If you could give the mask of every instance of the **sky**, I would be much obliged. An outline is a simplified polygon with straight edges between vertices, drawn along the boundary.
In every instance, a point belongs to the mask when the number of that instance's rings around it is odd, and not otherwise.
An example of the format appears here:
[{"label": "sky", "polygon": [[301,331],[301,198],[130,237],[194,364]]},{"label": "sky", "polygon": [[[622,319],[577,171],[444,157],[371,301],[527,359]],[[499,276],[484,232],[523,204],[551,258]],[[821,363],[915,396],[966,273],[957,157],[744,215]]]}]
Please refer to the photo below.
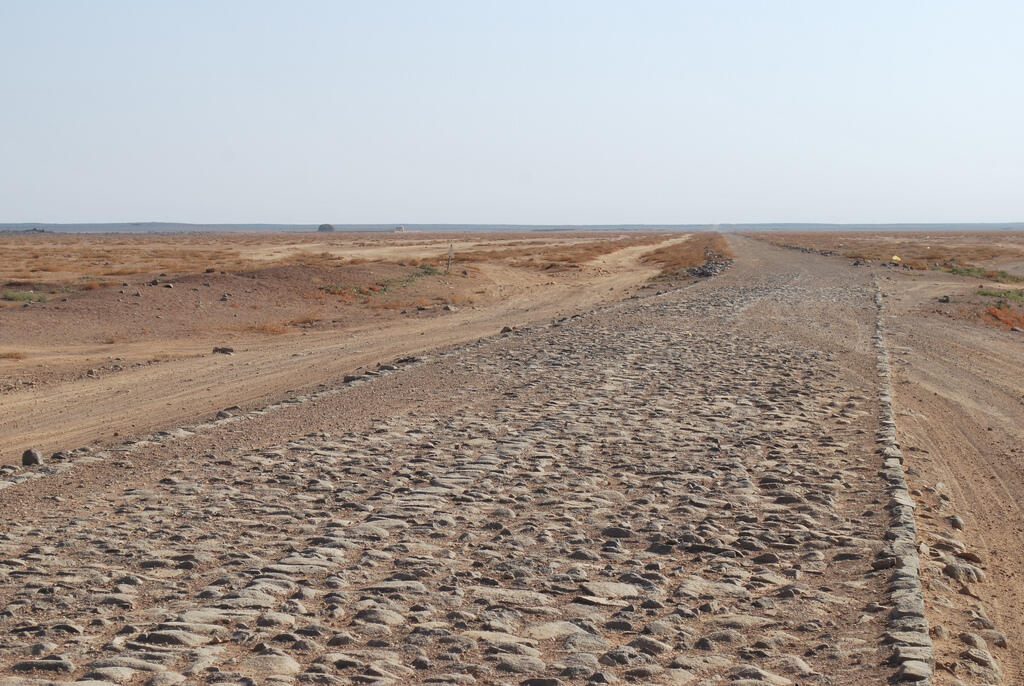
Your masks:
[{"label": "sky", "polygon": [[1024,1],[770,0],[529,0],[199,1],[152,2],[0,0],[0,222],[178,221],[204,223],[504,223],[533,224],[1024,221]]}]

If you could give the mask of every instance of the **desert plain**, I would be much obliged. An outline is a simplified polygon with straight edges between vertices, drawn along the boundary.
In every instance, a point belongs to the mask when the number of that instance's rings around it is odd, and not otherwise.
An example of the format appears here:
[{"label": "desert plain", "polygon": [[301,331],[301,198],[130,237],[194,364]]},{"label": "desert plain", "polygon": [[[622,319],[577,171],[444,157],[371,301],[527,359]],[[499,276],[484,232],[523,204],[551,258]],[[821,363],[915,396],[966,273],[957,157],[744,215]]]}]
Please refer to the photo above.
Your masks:
[{"label": "desert plain", "polygon": [[3,234],[0,276],[0,682],[3,686],[235,684],[621,684],[1023,684],[1024,522],[1024,236],[1019,233],[812,233],[527,232],[434,234]]}]

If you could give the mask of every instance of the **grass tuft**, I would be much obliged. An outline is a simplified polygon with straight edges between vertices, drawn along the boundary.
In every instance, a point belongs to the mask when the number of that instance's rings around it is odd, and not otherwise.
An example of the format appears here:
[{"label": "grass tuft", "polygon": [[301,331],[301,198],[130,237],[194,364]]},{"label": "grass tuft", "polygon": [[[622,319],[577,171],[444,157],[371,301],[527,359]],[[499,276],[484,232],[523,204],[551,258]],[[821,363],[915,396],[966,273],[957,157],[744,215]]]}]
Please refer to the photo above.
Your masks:
[{"label": "grass tuft", "polygon": [[271,335],[277,335],[286,333],[289,330],[287,326],[281,324],[270,322],[263,322],[242,327],[242,330]]},{"label": "grass tuft", "polygon": [[1013,283],[1024,282],[1024,277],[1006,272],[1002,270],[991,270],[980,267],[950,264],[946,265],[941,265],[938,269],[957,275],[984,279],[996,281],[1003,283]]},{"label": "grass tuft", "polygon": [[980,295],[1005,299],[1015,300],[1020,302],[1024,302],[1024,289],[1009,290],[991,289],[980,289],[976,292]]},{"label": "grass tuft", "polygon": [[46,294],[36,293],[32,291],[12,290],[4,290],[2,296],[4,300],[18,302],[45,302],[47,298]]}]

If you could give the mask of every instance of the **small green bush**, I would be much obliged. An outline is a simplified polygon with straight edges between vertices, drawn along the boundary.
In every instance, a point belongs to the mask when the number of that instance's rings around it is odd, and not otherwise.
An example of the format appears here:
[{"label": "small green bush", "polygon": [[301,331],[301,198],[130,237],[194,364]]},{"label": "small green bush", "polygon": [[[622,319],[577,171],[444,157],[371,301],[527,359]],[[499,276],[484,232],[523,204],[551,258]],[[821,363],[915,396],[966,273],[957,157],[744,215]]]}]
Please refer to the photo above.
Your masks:
[{"label": "small green bush", "polygon": [[977,294],[984,296],[993,297],[1003,299],[1009,299],[1024,302],[1024,289],[1010,290],[986,289],[979,289]]},{"label": "small green bush", "polygon": [[1002,270],[989,270],[982,267],[953,265],[945,265],[940,268],[956,275],[993,280],[1005,283],[1015,283],[1024,281],[1024,277],[1009,273]]},{"label": "small green bush", "polygon": [[35,293],[30,291],[12,290],[5,290],[3,293],[3,299],[8,301],[21,302],[44,302],[48,299],[45,294]]}]

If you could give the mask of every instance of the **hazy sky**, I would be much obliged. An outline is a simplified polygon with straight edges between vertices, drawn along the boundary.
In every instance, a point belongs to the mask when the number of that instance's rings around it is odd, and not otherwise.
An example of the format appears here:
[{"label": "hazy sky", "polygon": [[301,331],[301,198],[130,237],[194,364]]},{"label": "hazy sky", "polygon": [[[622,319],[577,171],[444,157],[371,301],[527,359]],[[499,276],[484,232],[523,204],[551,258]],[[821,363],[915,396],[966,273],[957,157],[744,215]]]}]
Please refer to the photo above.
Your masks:
[{"label": "hazy sky", "polygon": [[791,221],[1024,221],[1024,1],[912,1],[569,0],[440,0],[139,2],[0,0],[0,221],[120,221],[408,223],[656,223]]}]

